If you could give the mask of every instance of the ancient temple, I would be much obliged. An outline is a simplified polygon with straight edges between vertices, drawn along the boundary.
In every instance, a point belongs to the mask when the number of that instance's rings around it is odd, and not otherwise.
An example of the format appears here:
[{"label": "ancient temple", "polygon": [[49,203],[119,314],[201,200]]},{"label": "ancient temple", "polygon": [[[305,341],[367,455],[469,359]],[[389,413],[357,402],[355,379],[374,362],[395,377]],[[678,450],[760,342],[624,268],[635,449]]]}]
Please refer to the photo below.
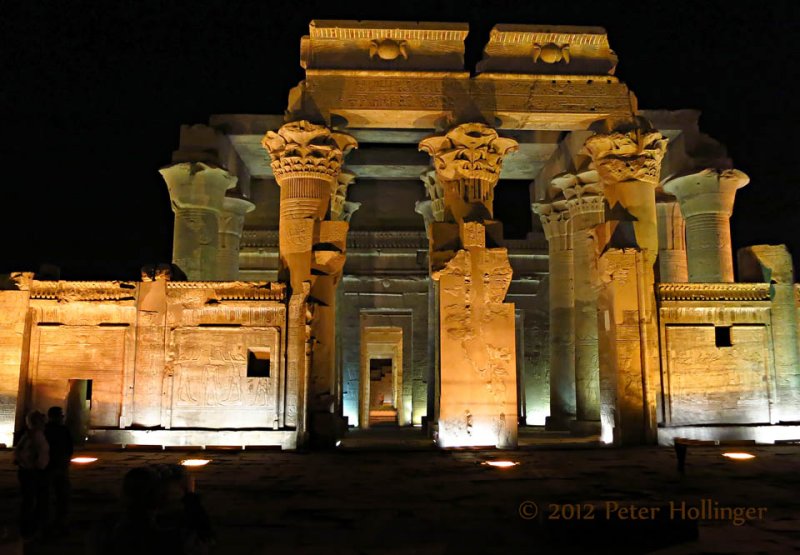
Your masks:
[{"label": "ancient temple", "polygon": [[[62,404],[89,440],[170,445],[334,445],[349,427],[420,426],[442,447],[483,446],[516,447],[520,426],[544,426],[620,445],[669,443],[673,437],[775,439],[800,436],[800,367],[798,363],[798,289],[786,247],[759,245],[739,250],[736,283],[729,225],[736,193],[750,178],[734,168],[722,145],[698,130],[698,112],[641,110],[629,88],[613,75],[617,59],[602,28],[519,25],[496,25],[476,69],[464,67],[465,24],[314,20],[299,47],[305,79],[289,92],[285,115],[214,115],[206,125],[184,125],[171,165],[161,169],[175,217],[172,264],[143,269],[141,282],[52,282],[25,272],[5,277],[0,290],[0,440],[9,444],[28,410]],[[528,192],[524,235],[506,236],[496,207],[512,188]]]}]

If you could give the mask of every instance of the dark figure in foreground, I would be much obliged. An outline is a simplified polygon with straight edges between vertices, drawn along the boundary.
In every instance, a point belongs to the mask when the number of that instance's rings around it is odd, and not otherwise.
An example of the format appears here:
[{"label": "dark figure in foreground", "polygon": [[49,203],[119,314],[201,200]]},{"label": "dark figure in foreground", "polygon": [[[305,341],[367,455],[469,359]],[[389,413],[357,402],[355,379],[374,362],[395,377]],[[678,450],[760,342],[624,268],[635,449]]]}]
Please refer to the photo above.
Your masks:
[{"label": "dark figure in foreground", "polygon": [[67,532],[67,517],[69,508],[70,486],[69,473],[70,463],[73,453],[73,441],[69,431],[64,424],[64,414],[62,408],[57,405],[49,409],[47,414],[48,418],[44,433],[49,445],[50,458],[47,468],[49,485],[55,496],[55,518],[53,531],[58,534],[63,534]]},{"label": "dark figure in foreground", "polygon": [[154,465],[132,469],[126,474],[123,485],[124,515],[103,519],[88,538],[87,551],[90,555],[165,554],[206,555],[214,542],[210,521],[195,491],[194,479],[179,465]]},{"label": "dark figure in foreground", "polygon": [[49,461],[49,446],[44,435],[45,421],[45,415],[38,411],[33,411],[26,418],[27,429],[15,447],[14,462],[18,467],[18,476],[22,498],[19,523],[21,536],[28,539],[41,532],[47,520],[48,503],[49,499],[48,478],[46,469]]}]

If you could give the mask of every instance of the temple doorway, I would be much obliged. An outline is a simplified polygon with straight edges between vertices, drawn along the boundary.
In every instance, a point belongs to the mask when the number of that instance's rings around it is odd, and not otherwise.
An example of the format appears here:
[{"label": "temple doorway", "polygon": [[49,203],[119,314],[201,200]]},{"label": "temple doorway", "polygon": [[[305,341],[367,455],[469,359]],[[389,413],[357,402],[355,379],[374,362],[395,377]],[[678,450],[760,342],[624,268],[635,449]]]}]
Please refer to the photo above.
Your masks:
[{"label": "temple doorway", "polygon": [[397,425],[406,421],[402,399],[403,383],[403,331],[402,327],[386,326],[370,326],[362,328],[361,347],[361,363],[359,401],[359,424],[361,428],[369,428],[375,426]]}]

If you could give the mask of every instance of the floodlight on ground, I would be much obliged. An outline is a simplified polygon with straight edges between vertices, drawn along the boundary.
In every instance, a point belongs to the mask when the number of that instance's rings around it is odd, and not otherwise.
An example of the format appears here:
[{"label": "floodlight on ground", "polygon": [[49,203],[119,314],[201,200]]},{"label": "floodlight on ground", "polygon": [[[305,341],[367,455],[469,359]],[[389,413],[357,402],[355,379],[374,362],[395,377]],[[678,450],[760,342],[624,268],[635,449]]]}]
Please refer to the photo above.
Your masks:
[{"label": "floodlight on ground", "polygon": [[78,456],[80,457],[75,457],[71,459],[71,462],[77,464],[88,464],[96,462],[98,459],[97,457],[83,456]]},{"label": "floodlight on ground", "polygon": [[749,453],[743,452],[726,452],[721,455],[729,459],[736,460],[749,460],[755,458],[755,455]]},{"label": "floodlight on ground", "polygon": [[520,463],[515,461],[501,460],[496,460],[492,461],[485,461],[480,464],[484,465],[502,469],[509,468],[519,465]]},{"label": "floodlight on ground", "polygon": [[180,464],[187,467],[201,467],[206,465],[210,463],[211,461],[207,459],[183,459]]}]

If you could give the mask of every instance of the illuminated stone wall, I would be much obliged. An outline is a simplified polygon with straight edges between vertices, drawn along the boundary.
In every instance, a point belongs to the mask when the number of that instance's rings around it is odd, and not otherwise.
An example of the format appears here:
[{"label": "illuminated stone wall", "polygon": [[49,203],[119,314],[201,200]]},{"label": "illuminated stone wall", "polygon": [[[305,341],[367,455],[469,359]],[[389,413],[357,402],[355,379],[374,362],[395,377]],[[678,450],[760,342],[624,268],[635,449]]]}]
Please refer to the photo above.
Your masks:
[{"label": "illuminated stone wall", "polygon": [[[90,429],[123,430],[145,429],[175,430],[171,438],[159,442],[185,444],[179,429],[286,429],[286,415],[296,413],[292,392],[286,393],[283,339],[286,325],[285,287],[277,284],[246,282],[171,282],[161,277],[146,282],[47,282],[31,280],[6,285],[0,295],[5,320],[0,321],[2,344],[0,419],[5,444],[16,426],[18,432],[25,412],[35,409],[43,411],[54,405],[65,407],[71,380],[92,380],[88,400]],[[202,443],[215,443],[209,436]]]}]

